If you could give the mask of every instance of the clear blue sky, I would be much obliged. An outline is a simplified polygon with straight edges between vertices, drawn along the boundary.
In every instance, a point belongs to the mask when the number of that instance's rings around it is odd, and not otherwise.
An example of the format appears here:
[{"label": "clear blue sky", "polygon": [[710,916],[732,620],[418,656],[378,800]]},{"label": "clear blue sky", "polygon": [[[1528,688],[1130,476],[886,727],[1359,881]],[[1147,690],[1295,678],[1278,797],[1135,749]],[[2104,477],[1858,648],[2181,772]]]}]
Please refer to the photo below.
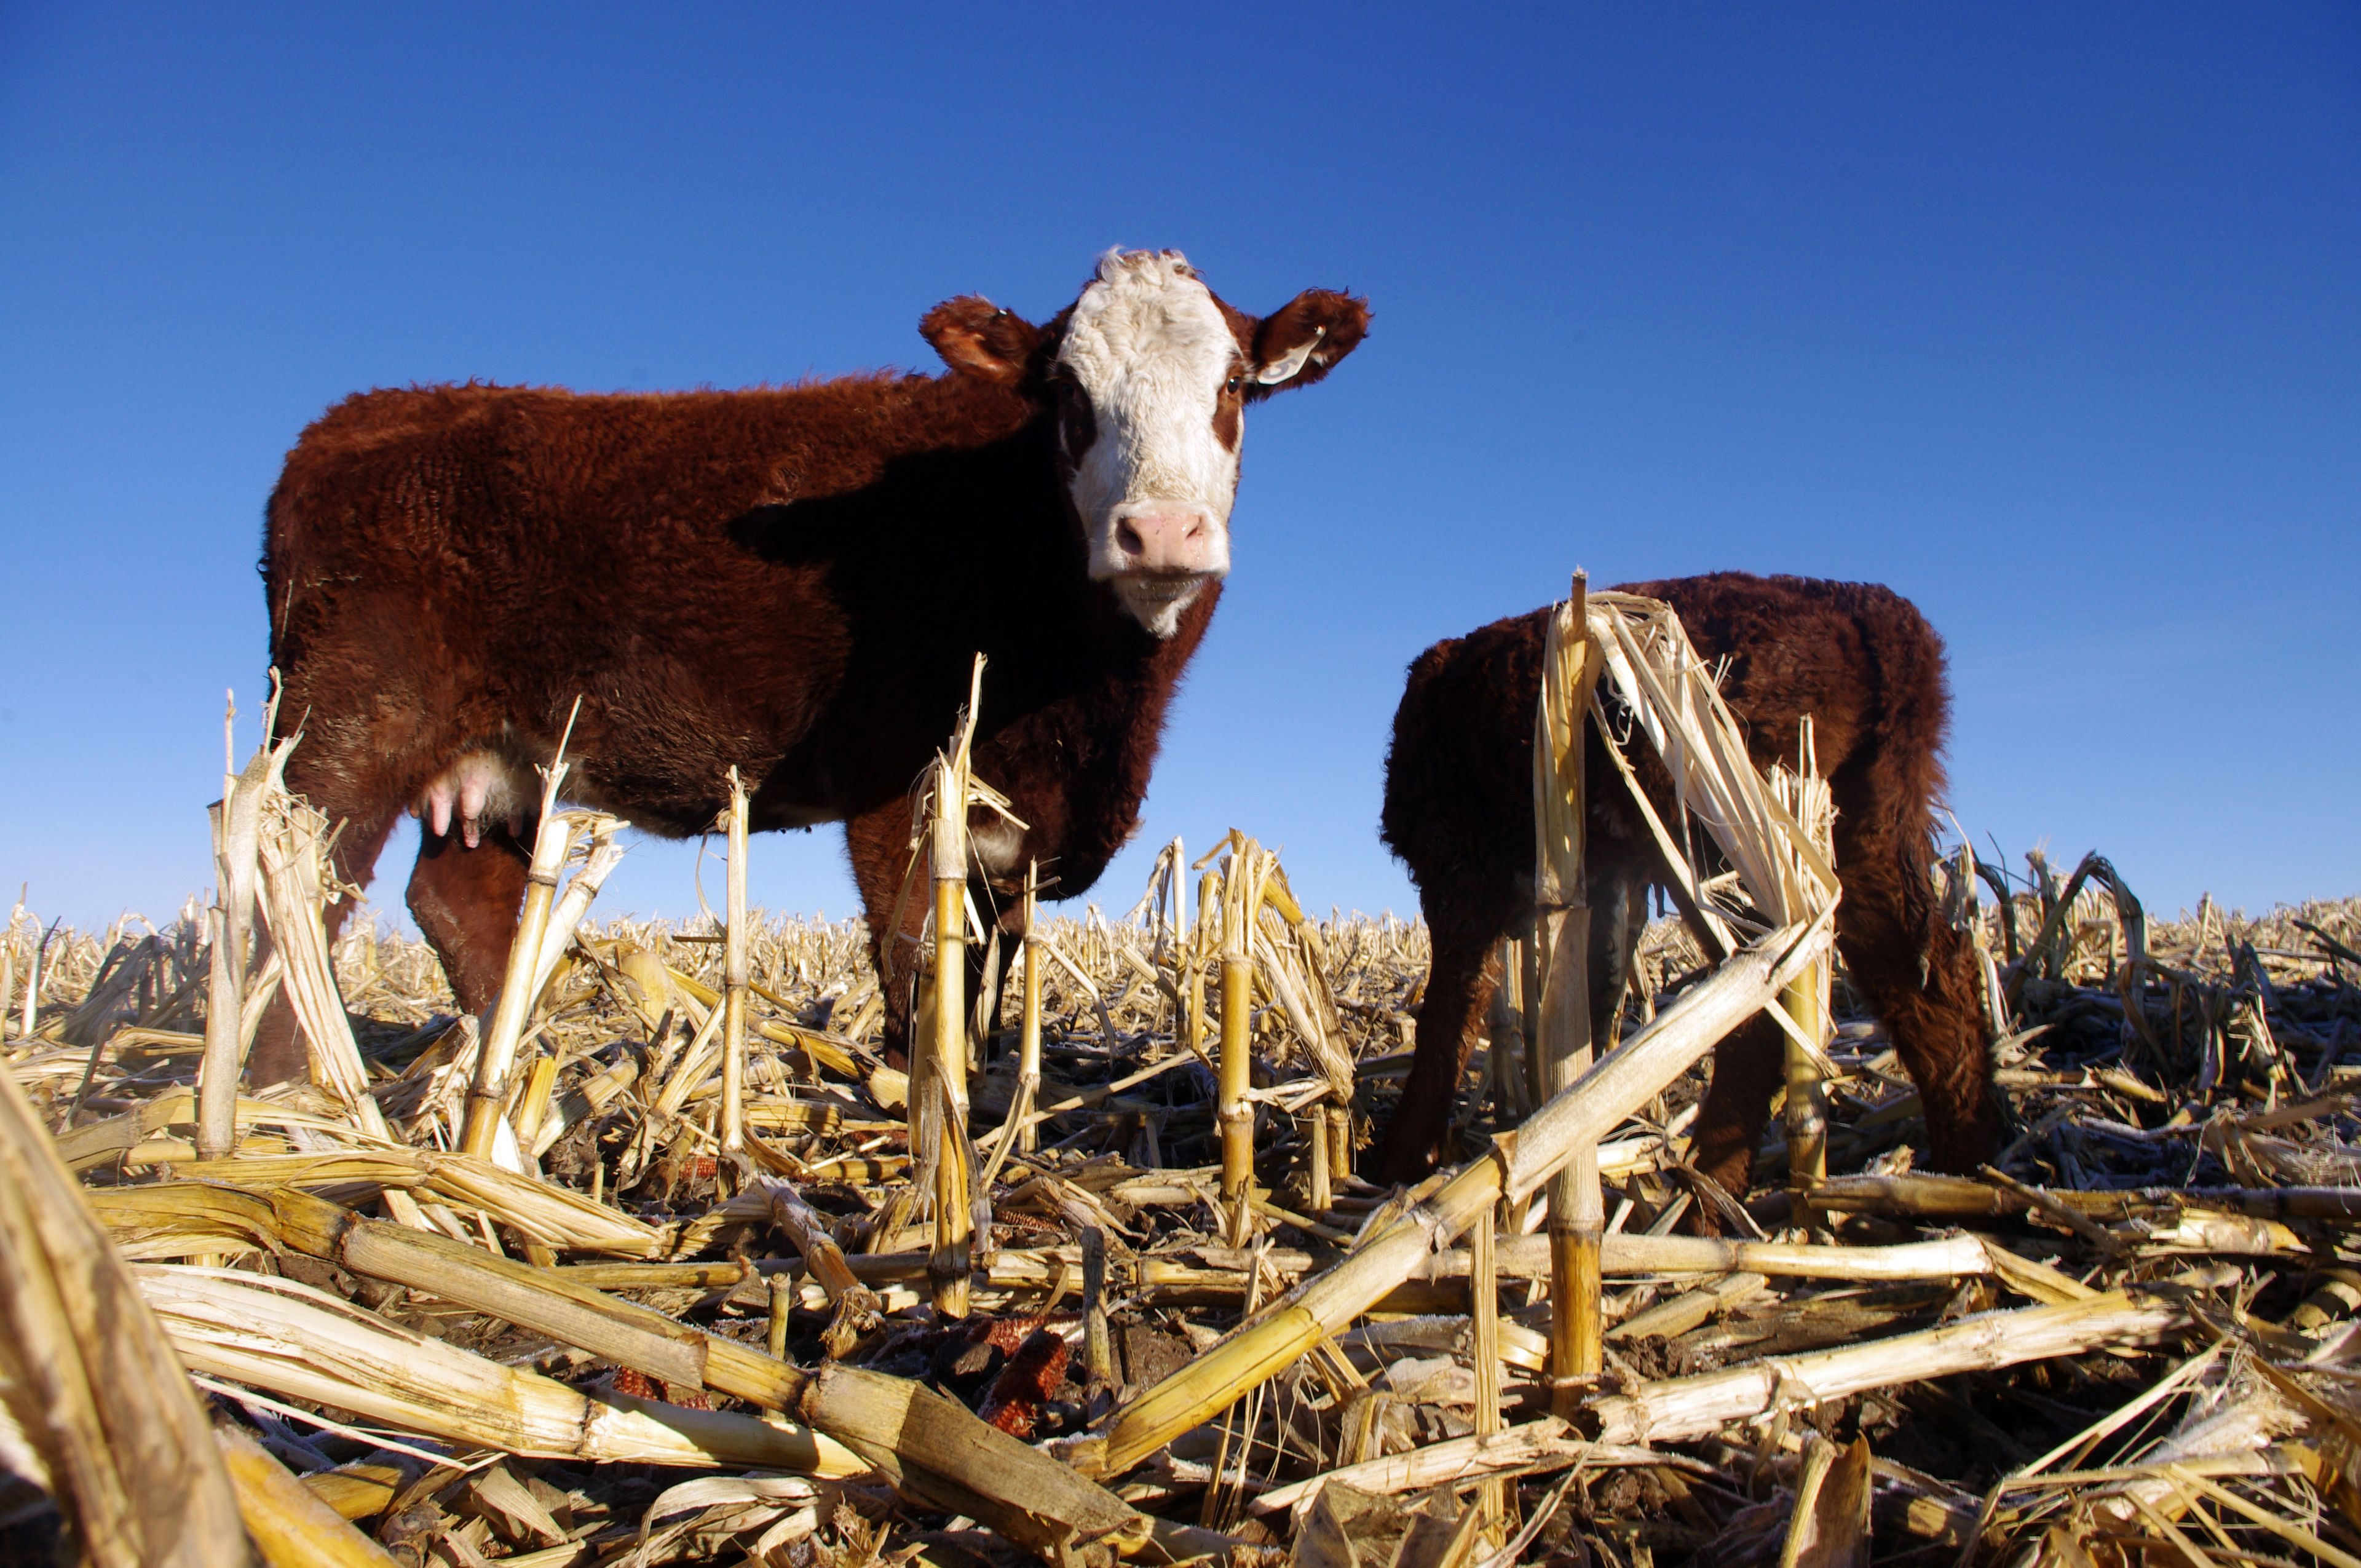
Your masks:
[{"label": "clear blue sky", "polygon": [[[2349,4],[1369,6],[153,6],[16,3],[0,18],[0,881],[76,921],[170,910],[209,879],[202,806],[217,792],[222,689],[254,709],[267,633],[256,565],[262,500],[301,426],[351,389],[471,377],[598,389],[738,385],[932,359],[914,326],[935,301],[973,290],[1038,317],[1063,305],[1108,244],[1182,247],[1232,302],[1262,312],[1313,283],[1366,291],[1378,313],[1371,340],[1324,386],[1265,405],[1251,420],[1232,586],[1170,728],[1145,835],[1203,844],[1234,823],[1279,845],[1311,903],[1409,909],[1409,884],[1375,839],[1383,743],[1404,663],[1430,641],[1550,598],[1578,563],[1601,582],[1731,566],[1886,581],[1921,603],[1954,652],[1953,805],[1980,841],[2106,850],[2154,906],[2361,892],[2354,607],[2361,560],[2361,8]],[[834,835],[758,840],[756,896],[773,907],[850,911]],[[613,883],[615,907],[693,909],[687,851],[649,845]],[[1148,861],[1135,847],[1093,896],[1126,905]],[[410,846],[397,840],[375,891],[396,910]]]}]

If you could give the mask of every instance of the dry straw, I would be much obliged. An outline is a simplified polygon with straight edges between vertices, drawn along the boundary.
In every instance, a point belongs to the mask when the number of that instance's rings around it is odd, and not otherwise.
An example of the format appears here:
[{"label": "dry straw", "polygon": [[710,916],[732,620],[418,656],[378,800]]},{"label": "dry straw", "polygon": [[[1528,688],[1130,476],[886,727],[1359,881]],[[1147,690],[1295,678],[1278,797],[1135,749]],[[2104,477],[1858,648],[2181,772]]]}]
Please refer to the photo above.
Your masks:
[{"label": "dry straw", "polygon": [[102,1230],[93,1223],[37,1114],[7,1071],[0,1069],[0,1394],[22,1463],[60,1499],[82,1552],[93,1564],[213,1568],[246,1562],[231,1486],[200,1409],[166,1342]]},{"label": "dry straw", "polygon": [[[0,1461],[50,1486],[93,1561],[368,1561],[861,1563],[982,1529],[1048,1560],[1235,1560],[1258,1518],[1305,1560],[1464,1564],[1566,1542],[1595,1561],[2094,1563],[2361,1560],[2345,1503],[2361,1433],[2351,1371],[2361,1293],[2361,1080],[2351,1062],[2361,905],[2152,919],[2102,859],[2015,875],[1959,850],[1931,891],[1980,951],[2014,1144],[1978,1179],[1910,1170],[1916,1105],[1882,1032],[1829,972],[1827,796],[1803,735],[1792,767],[1761,773],[1669,610],[1607,593],[1560,608],[1536,727],[1536,916],[1455,1113],[1477,1156],[1410,1193],[1371,1188],[1352,1168],[1403,1072],[1429,947],[1418,926],[1313,914],[1270,849],[1235,832],[1193,863],[1171,842],[1129,916],[1050,915],[1029,872],[1021,906],[978,908],[974,825],[995,819],[963,721],[917,798],[901,980],[919,970],[917,1070],[885,1068],[863,926],[763,916],[730,806],[730,898],[719,922],[588,921],[617,825],[566,806],[553,766],[535,849],[547,905],[489,1019],[459,1018],[425,949],[354,923],[332,951],[324,938],[333,830],[277,784],[285,745],[227,779],[216,910],[81,933],[16,916],[0,948],[10,1099],[0,1298],[10,1316]],[[1640,743],[1664,757],[1674,809],[1642,801],[1689,914],[1649,929],[1628,1005],[1595,1041],[1575,971],[1588,791],[1631,791]],[[1788,1108],[1759,1157],[1758,1238],[1690,1236],[1686,1132],[1712,1045],[1766,1005],[1790,1027]],[[243,1094],[213,1063],[243,1048],[281,995],[313,1058],[311,1083]],[[1605,762],[1580,779],[1584,714],[1611,713]],[[1960,1429],[1996,1459],[1989,1475],[1938,1461]],[[174,1364],[198,1373],[226,1424],[214,1440]],[[137,1542],[167,1502],[182,1527],[153,1554]],[[255,941],[232,939],[244,856]],[[652,1464],[681,1477],[660,1492],[624,1484]],[[996,1007],[998,939],[1018,965]],[[0,1490],[8,1524],[38,1492]]]}]

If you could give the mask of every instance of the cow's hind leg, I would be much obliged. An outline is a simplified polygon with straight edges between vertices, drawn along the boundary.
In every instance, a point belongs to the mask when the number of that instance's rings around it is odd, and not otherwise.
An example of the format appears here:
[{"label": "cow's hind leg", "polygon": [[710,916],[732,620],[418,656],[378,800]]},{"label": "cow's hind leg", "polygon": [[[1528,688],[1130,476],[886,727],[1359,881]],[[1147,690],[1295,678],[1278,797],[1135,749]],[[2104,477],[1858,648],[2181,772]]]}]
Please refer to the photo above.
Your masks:
[{"label": "cow's hind leg", "polygon": [[1601,1056],[1617,1043],[1622,1003],[1631,982],[1631,968],[1645,925],[1648,883],[1637,869],[1620,861],[1596,856],[1587,884],[1589,915],[1588,976],[1594,1050]]},{"label": "cow's hind leg", "polygon": [[[307,1076],[310,1055],[300,1031],[294,1011],[283,986],[269,1003],[258,1026],[247,1063],[246,1077],[258,1087]],[[399,813],[388,808],[344,818],[330,858],[339,882],[364,888],[371,879],[376,862]],[[322,920],[331,949],[357,904],[357,897],[348,896],[329,903]],[[258,901],[256,923],[259,932],[253,959],[258,970],[272,950]]]},{"label": "cow's hind leg", "polygon": [[[897,798],[878,808],[849,818],[845,824],[848,858],[870,931],[872,963],[881,983],[881,1047],[890,1066],[906,1069],[916,998],[920,939],[930,908],[931,888],[923,872],[907,881],[907,899],[901,898],[910,866],[911,803]],[[899,928],[895,922],[897,899],[901,901]]]},{"label": "cow's hind leg", "polygon": [[[1774,1021],[1759,1014],[1729,1035],[1715,1050],[1711,1080],[1693,1127],[1690,1165],[1732,1197],[1742,1201],[1751,1187],[1753,1158],[1767,1124],[1772,1099],[1784,1080],[1784,1036]],[[1711,1214],[1700,1205],[1697,1227],[1700,1234],[1719,1234]]]},{"label": "cow's hind leg", "polygon": [[1011,980],[1023,948],[1024,931],[1022,899],[1012,899],[995,914],[989,900],[990,890],[980,883],[972,884],[971,894],[992,922],[987,928],[988,942],[981,946],[971,944],[968,951],[970,995],[974,1014],[973,1030],[980,1047],[989,1058],[992,1039],[1011,1009],[1013,989]]},{"label": "cow's hind leg", "polygon": [[1930,1163],[1940,1171],[1971,1172],[1995,1153],[2002,1130],[2001,1113],[1989,1087],[1989,1063],[1977,993],[1981,980],[1971,948],[1943,917],[1936,904],[1925,864],[1913,865],[1891,850],[1849,863],[1839,850],[1844,893],[1838,910],[1838,940],[1850,980],[1886,1026],[1903,1064],[1919,1091],[1928,1130]]},{"label": "cow's hind leg", "polygon": [[456,830],[438,835],[421,824],[423,842],[407,890],[407,904],[423,934],[436,953],[460,1007],[467,1013],[482,1014],[493,1006],[504,979],[525,892],[533,823],[528,819],[518,837],[498,824],[483,828],[478,844],[469,848]]},{"label": "cow's hind leg", "polygon": [[[1455,901],[1422,900],[1433,943],[1433,960],[1418,1018],[1413,1062],[1376,1165],[1380,1179],[1389,1182],[1414,1182],[1432,1171],[1446,1153],[1451,1114],[1477,1027],[1500,981],[1494,950],[1516,916],[1500,905],[1466,908]],[[1644,916],[1645,883],[1631,866],[1613,861],[1595,865],[1587,889],[1591,909],[1587,950],[1593,1041],[1600,1052],[1609,1046]]]},{"label": "cow's hind leg", "polygon": [[1506,923],[1429,901],[1425,909],[1433,948],[1430,973],[1418,1015],[1413,1059],[1376,1166],[1381,1180],[1413,1183],[1432,1171],[1444,1154],[1456,1094],[1477,1021],[1481,1018],[1499,981],[1493,952]]}]

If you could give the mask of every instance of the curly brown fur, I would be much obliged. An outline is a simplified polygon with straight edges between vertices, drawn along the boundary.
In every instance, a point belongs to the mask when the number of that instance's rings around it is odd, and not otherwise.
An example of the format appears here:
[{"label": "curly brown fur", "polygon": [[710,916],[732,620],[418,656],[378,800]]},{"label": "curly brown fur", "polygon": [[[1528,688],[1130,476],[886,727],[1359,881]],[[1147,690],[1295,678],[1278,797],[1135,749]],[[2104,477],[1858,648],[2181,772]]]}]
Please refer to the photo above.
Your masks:
[{"label": "curly brown fur", "polygon": [[[475,384],[368,392],[347,399],[303,433],[269,501],[263,563],[283,729],[302,729],[287,782],[345,826],[338,872],[363,885],[393,820],[466,757],[488,755],[518,777],[552,757],[574,707],[569,795],[667,837],[707,831],[726,800],[730,769],[753,783],[750,824],[759,831],[840,821],[881,957],[909,853],[912,786],[950,731],[979,651],[990,659],[973,751],[976,769],[1031,827],[1022,844],[1063,897],[1087,890],[1135,828],[1170,699],[1215,609],[1220,584],[1208,584],[1167,638],[1151,635],[1089,571],[1058,431],[1076,395],[1052,361],[1063,316],[1044,329],[969,296],[931,311],[921,328],[950,368],[941,376],[872,374],[783,389],[620,396]],[[499,987],[522,894],[531,821],[464,841],[429,827],[409,899],[465,1007],[480,1011]],[[1360,340],[1368,314],[1361,301],[1312,290],[1287,307],[1328,333],[1304,385]],[[301,1070],[302,1055],[282,1008],[257,1044],[252,1076],[265,1081]],[[901,1045],[911,1003],[906,983],[888,991],[887,1041]],[[1257,320],[1230,311],[1241,364],[1251,364]],[[1022,863],[974,887],[981,905],[1022,882]]]},{"label": "curly brown fur", "polygon": [[[1941,641],[1910,603],[1882,587],[1730,573],[1628,586],[1674,606],[1701,656],[1729,661],[1721,686],[1758,764],[1795,760],[1801,718],[1813,717],[1817,758],[1835,795],[1839,949],[1853,982],[1885,1023],[1926,1105],[1934,1165],[1965,1170],[1990,1155],[1998,1139],[1971,950],[1941,917],[1931,891],[1933,809],[1944,784],[1939,757],[1949,714]],[[1458,1074],[1492,990],[1482,960],[1491,946],[1529,916],[1532,884],[1532,742],[1547,611],[1535,611],[1435,645],[1414,661],[1393,728],[1382,837],[1409,867],[1433,934],[1434,958],[1411,1070],[1379,1158],[1382,1174],[1397,1181],[1424,1174],[1444,1153]],[[1659,853],[1621,788],[1612,784],[1593,790],[1588,846],[1595,1029],[1603,1039],[1639,930],[1634,904],[1664,873]],[[1725,1041],[1694,1135],[1693,1163],[1731,1192],[1742,1196],[1779,1074],[1781,1035],[1759,1019]],[[1632,759],[1668,818],[1669,782],[1653,757]],[[1614,777],[1594,732],[1586,742],[1591,778]]]}]

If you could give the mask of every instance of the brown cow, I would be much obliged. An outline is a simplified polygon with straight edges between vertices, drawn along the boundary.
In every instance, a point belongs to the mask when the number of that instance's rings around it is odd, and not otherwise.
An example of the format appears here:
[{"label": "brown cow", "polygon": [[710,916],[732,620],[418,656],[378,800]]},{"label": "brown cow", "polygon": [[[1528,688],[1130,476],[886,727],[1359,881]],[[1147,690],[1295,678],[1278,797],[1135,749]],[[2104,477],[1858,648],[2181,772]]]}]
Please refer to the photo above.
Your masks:
[{"label": "brown cow", "polygon": [[[1066,895],[1087,889],[1135,828],[1170,694],[1205,631],[1225,576],[1245,404],[1321,378],[1365,336],[1366,302],[1315,289],[1260,320],[1233,310],[1170,251],[1108,253],[1073,304],[1039,328],[973,295],[936,306],[919,328],[950,367],[940,376],[874,374],[776,389],[617,396],[471,384],[356,395],[304,432],[269,502],[264,563],[283,726],[304,730],[287,781],[344,826],[338,869],[361,883],[404,809],[425,818],[407,903],[467,1009],[495,1000],[522,900],[538,782],[577,697],[569,795],[668,837],[706,831],[724,803],[730,768],[753,783],[752,826],[762,830],[844,822],[852,871],[881,948],[909,855],[912,785],[950,729],[976,652],[989,656],[974,760],[1030,831],[977,823],[977,893],[1006,892],[1036,858]],[[257,1046],[253,1076],[266,1081],[302,1069],[285,1017]],[[909,995],[888,997],[888,1043],[906,1034]]]},{"label": "brown cow", "polygon": [[[1670,602],[1703,659],[1730,661],[1721,685],[1759,766],[1794,758],[1801,718],[1814,718],[1817,755],[1834,794],[1839,948],[1853,982],[1885,1024],[1925,1104],[1935,1165],[1968,1170],[1993,1153],[2001,1123],[1990,1092],[1973,952],[1941,916],[1932,894],[1932,818],[1949,709],[1941,641],[1911,603],[1881,587],[1732,574],[1632,585],[1626,590]],[[1417,883],[1433,939],[1433,966],[1418,1022],[1414,1061],[1378,1163],[1389,1180],[1422,1176],[1443,1154],[1459,1072],[1496,981],[1486,970],[1491,947],[1530,915],[1533,889],[1532,740],[1547,610],[1507,620],[1431,648],[1414,662],[1393,726],[1382,832]],[[1622,996],[1650,884],[1664,880],[1661,855],[1592,729],[1587,727],[1589,801],[1588,879],[1595,1036],[1603,1040]],[[1784,1060],[1779,1030],[1759,1018],[1722,1044],[1694,1133],[1693,1164],[1741,1198]],[[1669,779],[1643,744],[1628,751],[1664,819],[1671,822]]]}]

